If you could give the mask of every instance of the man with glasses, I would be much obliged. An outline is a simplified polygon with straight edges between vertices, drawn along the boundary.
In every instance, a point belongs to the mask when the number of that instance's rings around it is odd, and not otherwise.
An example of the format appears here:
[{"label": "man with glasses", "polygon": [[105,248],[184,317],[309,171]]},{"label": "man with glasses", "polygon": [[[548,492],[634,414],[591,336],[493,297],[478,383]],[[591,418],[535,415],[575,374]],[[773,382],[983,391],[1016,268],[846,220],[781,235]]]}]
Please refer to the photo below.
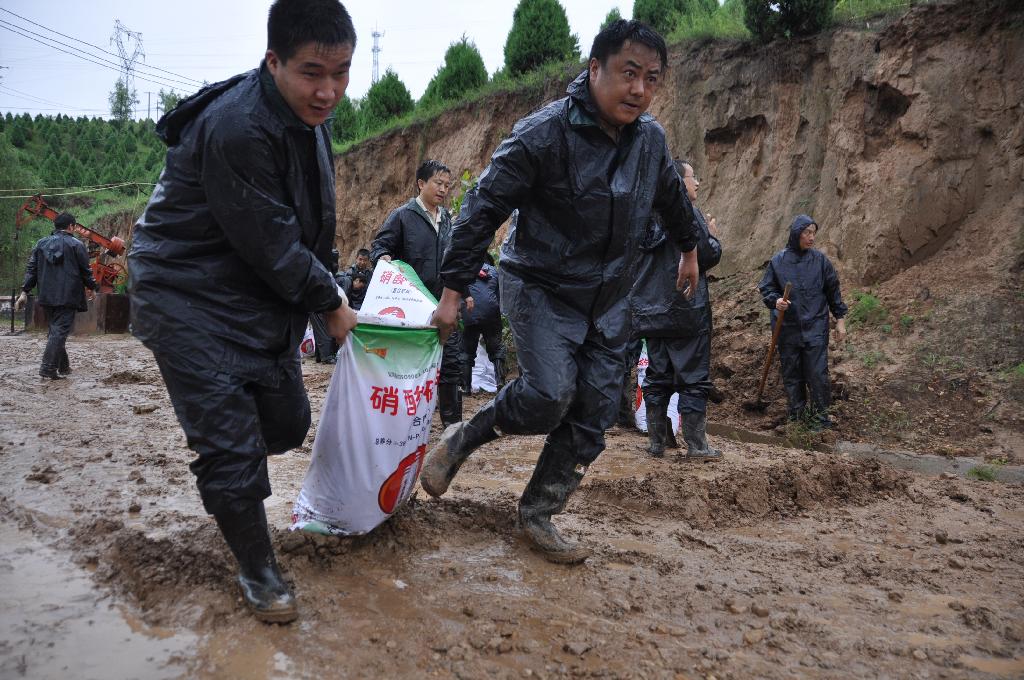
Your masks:
[{"label": "man with glasses", "polygon": [[441,269],[445,288],[434,320],[443,334],[455,326],[460,300],[477,274],[496,229],[518,208],[518,219],[501,248],[501,307],[511,326],[520,374],[468,421],[449,428],[428,455],[420,481],[429,495],[441,496],[471,451],[503,434],[548,434],[537,464],[519,503],[518,520],[524,536],[547,560],[579,564],[590,551],[565,539],[551,523],[551,516],[562,511],[587,470],[604,448],[604,433],[615,421],[622,385],[625,351],[630,332],[628,296],[640,257],[639,244],[654,211],[682,252],[675,285],[696,290],[698,273],[692,208],[667,147],[664,130],[646,111],[666,74],[667,52],[663,38],[642,22],[618,20],[596,36],[587,69],[569,86],[567,97],[547,105],[519,121],[495,152],[475,188],[468,192]]}]

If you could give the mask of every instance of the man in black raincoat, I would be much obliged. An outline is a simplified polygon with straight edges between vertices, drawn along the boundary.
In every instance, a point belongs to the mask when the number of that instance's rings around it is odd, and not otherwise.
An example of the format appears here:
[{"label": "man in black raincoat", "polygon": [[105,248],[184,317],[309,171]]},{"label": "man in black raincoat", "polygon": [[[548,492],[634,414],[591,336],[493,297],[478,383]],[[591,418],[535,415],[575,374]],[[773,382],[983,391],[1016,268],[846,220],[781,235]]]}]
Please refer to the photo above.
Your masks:
[{"label": "man in black raincoat", "polygon": [[[831,386],[828,372],[829,312],[837,319],[836,330],[840,343],[846,338],[845,318],[847,307],[842,300],[838,276],[829,258],[814,247],[818,226],[810,216],[798,215],[791,224],[786,248],[774,255],[769,262],[759,286],[763,301],[771,311],[771,323],[773,327],[779,311],[785,311],[778,345],[782,377],[787,396],[789,419],[794,420],[804,418],[816,432],[831,426],[828,410],[831,403]],[[788,303],[782,299],[786,283],[793,283]]]},{"label": "man in black raincoat", "polygon": [[16,308],[23,308],[27,300],[27,294],[38,285],[37,304],[43,306],[48,322],[48,334],[40,368],[40,376],[46,379],[56,380],[71,373],[66,347],[66,341],[72,327],[76,312],[88,310],[85,292],[86,286],[94,291],[100,288],[92,276],[86,246],[72,235],[72,228],[76,221],[73,215],[65,212],[55,217],[53,234],[38,241],[32,251],[28,260],[21,294],[16,303]]},{"label": "man in black raincoat", "polygon": [[499,273],[489,252],[478,275],[469,285],[467,291],[473,302],[471,310],[464,302],[461,313],[464,325],[463,332],[463,347],[462,362],[464,387],[468,393],[472,388],[472,376],[479,342],[482,338],[489,359],[493,365],[496,384],[499,389],[504,385],[506,377],[505,359],[506,351],[502,338],[503,327],[500,306]]},{"label": "man in black raincoat", "polygon": [[476,187],[466,195],[442,269],[445,289],[434,319],[443,333],[457,322],[459,300],[477,273],[495,231],[516,207],[519,219],[501,248],[501,307],[510,324],[521,374],[467,422],[447,429],[440,443],[429,452],[420,481],[431,496],[443,495],[461,464],[479,446],[504,434],[549,434],[519,505],[518,518],[525,538],[550,561],[576,563],[586,559],[589,551],[564,539],[550,521],[560,511],[604,446],[604,431],[614,424],[622,386],[625,347],[630,333],[628,295],[634,280],[640,242],[653,212],[659,213],[668,233],[683,252],[676,285],[696,288],[698,274],[692,209],[669,152],[662,127],[646,111],[664,75],[668,57],[663,38],[641,22],[620,20],[609,25],[595,37],[588,68],[568,87],[568,96],[545,106],[519,121],[491,158]]},{"label": "man in black raincoat", "polygon": [[[683,435],[687,446],[686,461],[713,461],[721,458],[721,452],[709,446],[706,437],[707,398],[711,387],[710,368],[711,310],[706,273],[721,260],[721,246],[701,211],[694,206],[695,222],[700,234],[697,247],[700,276],[695,294],[689,299],[677,292],[666,279],[666,273],[673,270],[679,257],[678,247],[667,239],[658,222],[652,222],[651,239],[643,248],[651,254],[645,258],[631,296],[634,332],[646,339],[649,362],[642,387],[646,408],[649,441],[648,452],[655,457],[663,457],[666,445],[676,446],[667,412],[671,394],[678,392]],[[681,175],[691,202],[695,201],[700,183],[689,163],[677,160],[676,167]]]},{"label": "man in black raincoat", "polygon": [[[426,287],[437,300],[441,297],[443,286],[441,271],[442,258],[451,238],[452,230],[450,216],[444,205],[451,183],[451,173],[448,167],[436,160],[425,160],[416,172],[417,195],[391,213],[379,230],[371,246],[371,257],[374,262],[381,258],[401,260],[411,265]],[[440,369],[438,392],[438,409],[445,426],[460,422],[462,418],[462,396],[460,388],[462,380],[461,334],[457,330],[449,336],[444,344]]]},{"label": "man in black raincoat", "polygon": [[246,602],[260,620],[284,623],[298,616],[294,599],[276,564],[262,501],[271,494],[266,458],[302,444],[310,426],[310,407],[302,380],[298,350],[310,313],[323,313],[329,333],[341,343],[356,321],[328,268],[335,231],[335,182],[327,120],[347,87],[356,34],[348,13],[337,0],[276,0],[269,12],[267,53],[260,68],[205,88],[161,118],[156,131],[168,146],[166,165],[144,213],[136,225],[130,259],[132,332],[153,351],[179,421],[197,458],[190,464],[206,511],[212,514],[240,566],[239,582]]}]

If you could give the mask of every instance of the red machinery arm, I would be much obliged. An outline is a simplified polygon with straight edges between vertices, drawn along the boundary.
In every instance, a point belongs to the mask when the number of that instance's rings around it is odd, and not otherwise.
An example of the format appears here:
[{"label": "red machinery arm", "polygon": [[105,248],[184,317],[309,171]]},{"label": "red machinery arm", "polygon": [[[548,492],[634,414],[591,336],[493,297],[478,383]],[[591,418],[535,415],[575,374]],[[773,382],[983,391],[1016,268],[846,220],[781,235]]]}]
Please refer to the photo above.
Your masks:
[{"label": "red machinery arm", "polygon": [[[16,226],[20,229],[24,223],[38,216],[54,221],[58,215],[54,209],[48,206],[41,196],[37,194],[26,201],[21,207],[16,218]],[[119,256],[125,253],[125,243],[121,238],[117,237],[108,238],[76,221],[71,228],[77,233],[106,250],[113,256]],[[25,218],[26,214],[33,216]]]}]

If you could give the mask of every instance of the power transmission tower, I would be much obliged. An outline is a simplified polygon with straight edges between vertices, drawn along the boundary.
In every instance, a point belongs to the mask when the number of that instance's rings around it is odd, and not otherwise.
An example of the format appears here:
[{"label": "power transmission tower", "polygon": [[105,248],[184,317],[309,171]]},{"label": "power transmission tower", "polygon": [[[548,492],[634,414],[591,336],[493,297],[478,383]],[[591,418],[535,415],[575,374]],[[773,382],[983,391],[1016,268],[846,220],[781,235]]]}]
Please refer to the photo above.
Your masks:
[{"label": "power transmission tower", "polygon": [[372,83],[374,84],[378,82],[379,78],[379,55],[382,50],[379,44],[379,39],[383,37],[384,33],[375,29],[371,34],[373,38],[372,56]]},{"label": "power transmission tower", "polygon": [[129,94],[134,93],[134,74],[135,62],[139,60],[144,61],[145,55],[142,44],[142,36],[141,32],[132,31],[119,21],[115,19],[115,28],[109,43],[116,46],[122,65],[124,85]]}]

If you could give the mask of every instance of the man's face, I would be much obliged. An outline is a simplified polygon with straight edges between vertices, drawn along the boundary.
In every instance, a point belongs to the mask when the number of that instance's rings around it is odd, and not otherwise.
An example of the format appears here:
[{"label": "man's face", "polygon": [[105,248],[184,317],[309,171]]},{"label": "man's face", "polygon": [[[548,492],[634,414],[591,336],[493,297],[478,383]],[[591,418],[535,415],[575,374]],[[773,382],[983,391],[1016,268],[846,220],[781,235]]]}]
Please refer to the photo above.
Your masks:
[{"label": "man's face", "polygon": [[697,191],[700,185],[699,180],[695,177],[693,168],[688,164],[683,164],[683,168],[684,172],[683,177],[683,181],[686,188],[687,194],[691,202],[696,201],[697,195]]},{"label": "man's face", "polygon": [[434,209],[443,204],[449,190],[451,182],[451,175],[447,172],[438,172],[428,180],[417,180],[417,185],[420,191],[419,197],[429,208]]},{"label": "man's face", "polygon": [[817,225],[811,224],[800,233],[799,243],[801,250],[808,250],[814,247]]},{"label": "man's face", "polygon": [[370,268],[370,261],[368,256],[364,255],[358,255],[356,261],[356,265],[357,269],[365,270]]},{"label": "man's face", "polygon": [[282,62],[273,50],[268,50],[266,54],[267,66],[279,91],[293,112],[307,125],[316,126],[325,122],[343,96],[348,85],[353,49],[351,44],[324,46],[311,42],[301,46],[287,62]]},{"label": "man's face", "polygon": [[632,123],[648,109],[663,77],[661,61],[655,50],[643,44],[626,41],[619,52],[608,57],[604,66],[596,59],[590,59],[590,92],[604,121],[616,128]]}]

